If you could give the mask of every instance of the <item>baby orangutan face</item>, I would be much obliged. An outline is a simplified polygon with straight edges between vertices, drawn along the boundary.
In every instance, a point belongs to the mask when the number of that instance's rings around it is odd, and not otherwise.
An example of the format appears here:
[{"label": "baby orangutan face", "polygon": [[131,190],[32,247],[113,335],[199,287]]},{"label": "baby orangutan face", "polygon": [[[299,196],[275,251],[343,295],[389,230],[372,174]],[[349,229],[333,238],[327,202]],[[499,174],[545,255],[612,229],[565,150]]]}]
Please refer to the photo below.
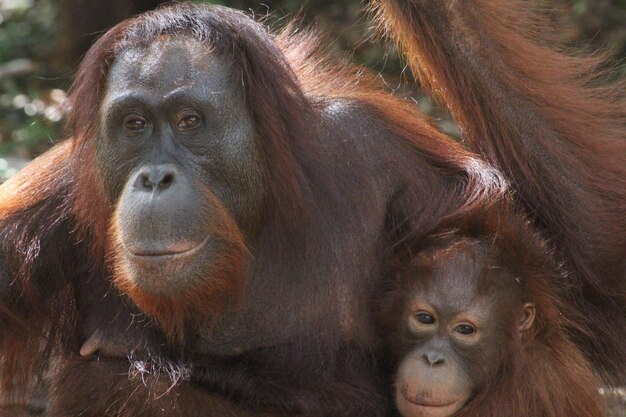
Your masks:
[{"label": "baby orangutan face", "polygon": [[401,277],[404,295],[404,306],[401,321],[402,346],[399,356],[400,360],[395,378],[396,405],[403,417],[449,417],[459,411],[486,381],[490,372],[498,362],[500,350],[508,338],[531,327],[535,316],[534,304],[522,303],[520,285],[507,270],[495,264],[487,255],[483,246],[473,241],[461,240],[449,246],[418,255]]}]

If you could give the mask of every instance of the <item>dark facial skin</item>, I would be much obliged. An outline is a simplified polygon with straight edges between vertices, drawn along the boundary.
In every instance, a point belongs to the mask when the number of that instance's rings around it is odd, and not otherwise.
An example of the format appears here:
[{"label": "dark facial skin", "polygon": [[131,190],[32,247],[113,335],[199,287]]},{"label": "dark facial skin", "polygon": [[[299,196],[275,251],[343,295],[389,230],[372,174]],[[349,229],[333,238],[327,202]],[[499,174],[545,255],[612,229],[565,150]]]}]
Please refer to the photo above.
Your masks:
[{"label": "dark facial skin", "polygon": [[528,303],[522,304],[516,291],[516,281],[506,270],[488,267],[484,258],[470,246],[461,246],[454,249],[448,249],[435,257],[434,261],[418,262],[404,274],[409,290],[406,294],[401,325],[403,348],[395,379],[397,408],[404,417],[448,417],[459,411],[472,395],[483,383],[505,337],[506,329],[515,326],[521,331],[528,329],[534,320],[534,306]]},{"label": "dark facial skin", "polygon": [[188,39],[164,38],[144,48],[127,50],[118,57],[109,74],[106,93],[101,108],[101,136],[98,143],[97,158],[106,193],[115,210],[113,227],[116,232],[113,241],[118,255],[116,268],[141,291],[164,296],[181,294],[208,279],[212,265],[219,257],[225,239],[214,231],[236,227],[244,234],[252,234],[264,200],[263,167],[251,117],[246,107],[237,74],[226,59],[211,53],[204,44]]}]

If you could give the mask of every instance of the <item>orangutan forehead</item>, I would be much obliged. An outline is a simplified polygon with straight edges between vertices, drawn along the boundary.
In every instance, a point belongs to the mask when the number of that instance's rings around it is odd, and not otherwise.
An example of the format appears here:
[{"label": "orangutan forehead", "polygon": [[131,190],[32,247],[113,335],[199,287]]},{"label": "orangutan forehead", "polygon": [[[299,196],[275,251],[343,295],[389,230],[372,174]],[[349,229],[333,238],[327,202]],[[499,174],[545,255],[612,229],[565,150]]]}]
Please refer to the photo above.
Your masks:
[{"label": "orangutan forehead", "polygon": [[[472,298],[483,297],[491,298],[494,293],[502,294],[519,292],[520,282],[515,279],[514,275],[499,259],[499,250],[495,247],[489,246],[486,241],[460,238],[442,246],[425,250],[417,256],[407,278],[416,292],[429,293],[432,297],[444,300],[464,300],[469,303]],[[460,301],[453,304],[464,304]]]},{"label": "orangutan forehead", "polygon": [[457,276],[461,272],[466,272],[462,275],[466,275],[469,273],[474,276],[480,274],[489,262],[487,254],[488,250],[484,246],[482,242],[462,238],[458,238],[442,244],[437,244],[420,252],[415,258],[413,262],[413,268],[423,273],[434,274],[440,274],[448,276]]},{"label": "orangutan forehead", "polygon": [[110,70],[108,80],[110,88],[130,83],[134,85],[138,83],[150,88],[164,86],[174,88],[186,85],[201,84],[224,89],[233,87],[233,68],[230,60],[222,54],[216,52],[206,43],[185,36],[168,37],[159,38],[148,46],[135,46],[122,51],[116,59]]}]

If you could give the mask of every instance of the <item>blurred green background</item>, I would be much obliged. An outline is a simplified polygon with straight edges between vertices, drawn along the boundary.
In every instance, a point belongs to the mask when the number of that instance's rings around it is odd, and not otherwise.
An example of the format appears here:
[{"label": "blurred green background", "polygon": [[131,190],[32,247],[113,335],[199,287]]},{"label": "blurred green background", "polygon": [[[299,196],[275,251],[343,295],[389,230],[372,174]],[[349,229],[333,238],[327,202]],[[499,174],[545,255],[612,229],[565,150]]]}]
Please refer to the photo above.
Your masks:
[{"label": "blurred green background", "polygon": [[[80,59],[91,44],[103,31],[127,17],[158,6],[163,1],[149,0],[0,0],[0,182],[10,176],[28,160],[49,148],[62,135],[63,107],[67,89]],[[300,16],[305,24],[320,24],[332,42],[330,48],[356,62],[366,65],[383,74],[393,89],[400,84],[401,65],[393,54],[372,36],[371,23],[363,11],[362,2],[358,0],[341,1],[319,0],[300,1],[294,0],[218,0],[213,2],[248,11],[261,18],[267,17],[272,26],[280,27],[287,17]],[[607,47],[613,49],[616,59],[626,56],[626,0],[536,0],[554,4],[566,11],[562,19],[569,21],[571,30],[565,34],[569,43],[594,49]],[[437,113],[427,97],[418,97],[419,104],[426,112]],[[454,126],[443,116],[441,127],[454,134]],[[626,75],[626,64],[622,62],[615,68],[616,76]]]}]

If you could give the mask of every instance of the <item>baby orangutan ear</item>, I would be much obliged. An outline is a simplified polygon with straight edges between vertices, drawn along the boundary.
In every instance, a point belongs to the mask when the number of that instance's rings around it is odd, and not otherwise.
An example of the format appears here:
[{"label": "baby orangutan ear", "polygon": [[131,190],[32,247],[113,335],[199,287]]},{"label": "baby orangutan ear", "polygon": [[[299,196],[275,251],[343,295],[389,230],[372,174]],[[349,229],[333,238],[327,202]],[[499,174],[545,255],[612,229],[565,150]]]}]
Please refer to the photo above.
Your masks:
[{"label": "baby orangutan ear", "polygon": [[534,303],[525,303],[522,308],[522,312],[518,326],[521,333],[525,332],[531,329],[534,323],[536,315],[536,308]]}]

